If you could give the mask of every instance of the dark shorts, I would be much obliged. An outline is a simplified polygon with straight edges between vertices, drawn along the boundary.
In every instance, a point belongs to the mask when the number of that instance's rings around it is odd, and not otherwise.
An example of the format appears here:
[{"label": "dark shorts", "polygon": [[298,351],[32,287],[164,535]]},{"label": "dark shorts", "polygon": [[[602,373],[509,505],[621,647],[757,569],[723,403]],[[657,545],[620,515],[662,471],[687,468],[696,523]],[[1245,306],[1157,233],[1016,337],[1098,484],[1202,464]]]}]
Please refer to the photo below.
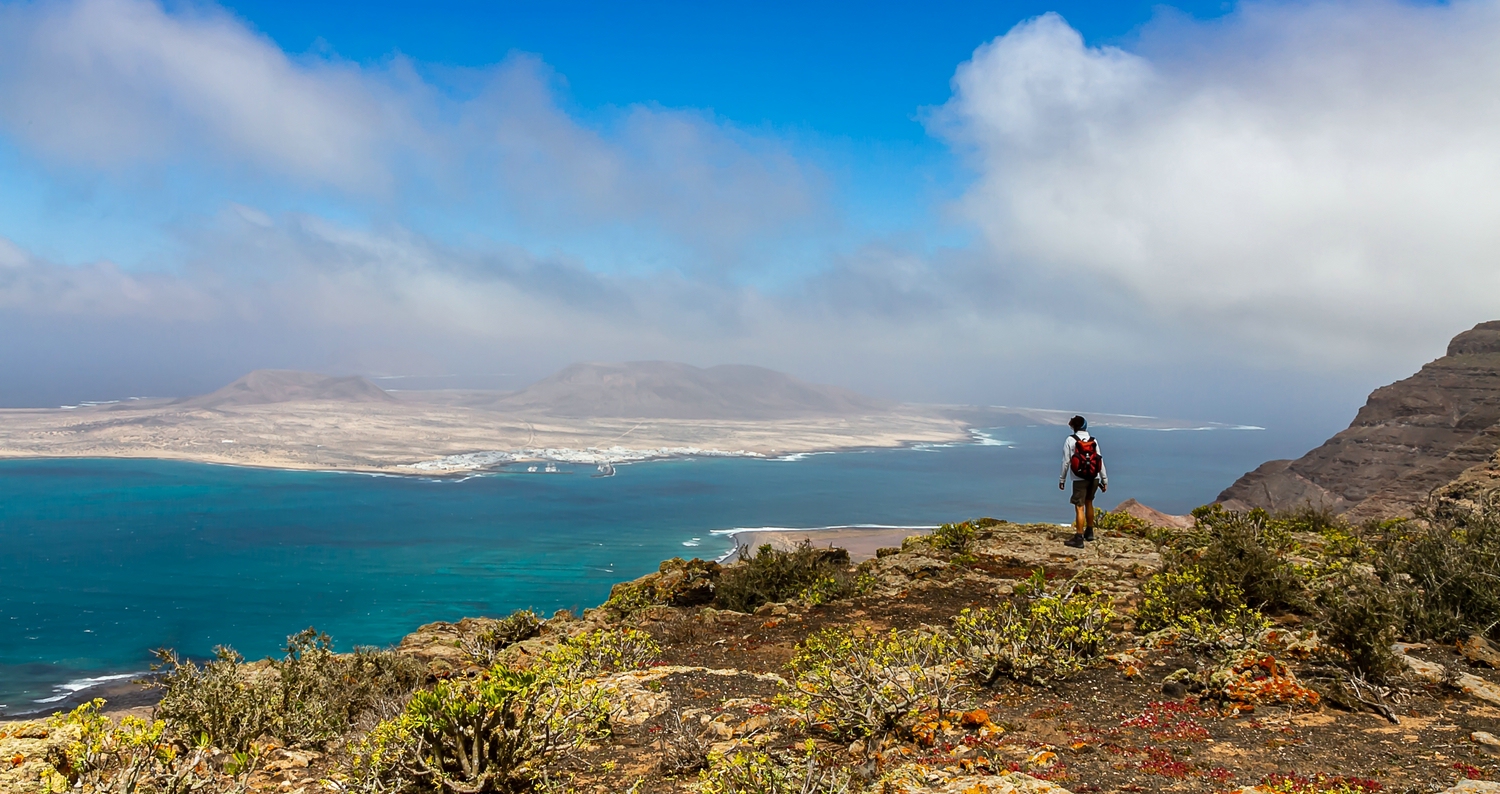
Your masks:
[{"label": "dark shorts", "polygon": [[1082,506],[1093,501],[1098,489],[1098,479],[1089,480],[1074,480],[1072,484],[1072,494],[1069,502],[1076,506]]}]

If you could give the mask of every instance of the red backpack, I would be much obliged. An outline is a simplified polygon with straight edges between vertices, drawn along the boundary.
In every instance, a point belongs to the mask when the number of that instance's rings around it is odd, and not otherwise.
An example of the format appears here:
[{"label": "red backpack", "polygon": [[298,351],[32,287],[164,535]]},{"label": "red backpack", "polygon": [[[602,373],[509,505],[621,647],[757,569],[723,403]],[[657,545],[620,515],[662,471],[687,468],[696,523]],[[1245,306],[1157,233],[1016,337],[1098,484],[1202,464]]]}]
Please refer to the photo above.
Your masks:
[{"label": "red backpack", "polygon": [[1098,477],[1102,469],[1102,458],[1098,451],[1097,439],[1082,440],[1074,433],[1075,449],[1070,459],[1070,469],[1077,478],[1088,480]]}]

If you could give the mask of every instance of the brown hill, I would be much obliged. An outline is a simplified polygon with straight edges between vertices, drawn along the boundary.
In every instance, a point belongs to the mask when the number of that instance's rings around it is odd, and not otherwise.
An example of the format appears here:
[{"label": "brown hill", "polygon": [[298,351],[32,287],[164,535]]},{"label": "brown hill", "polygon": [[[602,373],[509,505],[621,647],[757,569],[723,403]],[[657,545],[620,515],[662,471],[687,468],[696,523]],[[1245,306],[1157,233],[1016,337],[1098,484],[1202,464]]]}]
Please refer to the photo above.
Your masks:
[{"label": "brown hill", "polygon": [[357,376],[334,377],[313,373],[289,370],[256,370],[211,393],[178,401],[177,405],[190,408],[212,408],[294,402],[350,402],[354,403],[395,402],[395,398],[364,378]]},{"label": "brown hill", "polygon": [[704,368],[674,362],[577,363],[521,391],[498,399],[488,407],[510,411],[536,411],[556,416],[581,417],[623,417],[656,419],[763,420],[824,415],[856,415],[887,411],[891,406],[842,388],[808,383],[779,372],[755,366],[727,365]]},{"label": "brown hill", "polygon": [[1472,467],[1486,463],[1500,446],[1500,320],[1480,324],[1452,339],[1446,355],[1428,364],[1412,377],[1375,390],[1349,427],[1299,459],[1270,461],[1244,476],[1219,496],[1219,501],[1232,508],[1255,507],[1282,509],[1308,504],[1329,508],[1357,519],[1404,514],[1426,501],[1430,494]]}]

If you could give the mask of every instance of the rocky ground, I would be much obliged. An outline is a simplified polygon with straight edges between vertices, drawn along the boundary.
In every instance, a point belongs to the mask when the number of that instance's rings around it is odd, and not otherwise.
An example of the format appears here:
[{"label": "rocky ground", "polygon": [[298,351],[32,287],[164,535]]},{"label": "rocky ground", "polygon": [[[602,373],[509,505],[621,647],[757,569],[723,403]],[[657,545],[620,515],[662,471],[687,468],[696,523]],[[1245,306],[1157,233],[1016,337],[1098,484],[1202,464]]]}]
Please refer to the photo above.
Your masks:
[{"label": "rocky ground", "polygon": [[[999,524],[982,531],[969,556],[956,559],[917,543],[873,562],[874,585],[867,595],[815,606],[792,602],[766,605],[751,615],[699,607],[654,606],[634,613],[627,622],[650,633],[663,648],[657,665],[604,679],[614,707],[612,734],[558,760],[549,771],[559,789],[594,794],[694,791],[704,754],[814,747],[817,757],[869,777],[882,776],[889,792],[1226,792],[1253,786],[1270,793],[1500,791],[1500,718],[1500,653],[1480,640],[1461,647],[1402,646],[1411,674],[1381,696],[1391,714],[1335,709],[1296,679],[1307,640],[1289,616],[1257,653],[1232,668],[1237,678],[1222,690],[1193,692],[1184,684],[1205,662],[1198,656],[1133,632],[1129,610],[1140,599],[1140,586],[1161,564],[1153,545],[1139,537],[1107,535],[1081,552],[1064,546],[1056,526]],[[1039,567],[1053,580],[1080,575],[1112,598],[1120,615],[1109,654],[1079,675],[1048,688],[1003,679],[995,686],[969,685],[955,713],[930,716],[905,736],[837,744],[809,728],[781,703],[795,646],[813,632],[831,626],[859,626],[873,631],[947,625],[965,607],[993,605]],[[270,746],[248,784],[249,791],[292,793],[324,790],[334,770],[334,754]],[[43,723],[0,724],[0,791],[31,791],[54,737]],[[481,622],[426,625],[402,642],[400,651],[422,660],[436,675],[460,674],[468,663],[455,645]],[[600,608],[578,618],[562,614],[547,622],[542,634],[505,651],[517,663],[578,630],[621,625],[619,616]]]}]

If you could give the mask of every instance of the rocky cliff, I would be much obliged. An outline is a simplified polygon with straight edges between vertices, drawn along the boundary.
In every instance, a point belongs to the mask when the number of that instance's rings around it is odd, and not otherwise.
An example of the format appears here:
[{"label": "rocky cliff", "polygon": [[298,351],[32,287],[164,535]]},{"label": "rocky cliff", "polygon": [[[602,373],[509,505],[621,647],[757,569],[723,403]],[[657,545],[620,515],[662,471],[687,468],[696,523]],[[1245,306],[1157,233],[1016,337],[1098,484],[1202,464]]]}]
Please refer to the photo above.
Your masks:
[{"label": "rocky cliff", "polygon": [[1307,504],[1331,509],[1357,519],[1406,514],[1427,500],[1432,493],[1475,467],[1485,466],[1500,447],[1500,320],[1482,323],[1452,339],[1445,354],[1405,380],[1375,390],[1348,428],[1297,460],[1272,460],[1240,478],[1217,499],[1230,508],[1259,507],[1282,510]]}]

